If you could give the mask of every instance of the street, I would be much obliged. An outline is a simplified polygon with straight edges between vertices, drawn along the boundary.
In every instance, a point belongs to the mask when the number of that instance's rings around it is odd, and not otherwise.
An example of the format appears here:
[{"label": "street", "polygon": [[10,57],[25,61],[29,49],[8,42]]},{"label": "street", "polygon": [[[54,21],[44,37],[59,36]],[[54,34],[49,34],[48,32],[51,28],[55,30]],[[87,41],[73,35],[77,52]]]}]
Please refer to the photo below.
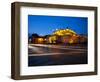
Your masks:
[{"label": "street", "polygon": [[67,46],[63,45],[52,45],[48,44],[50,45],[42,44],[29,44],[28,49],[28,66],[40,66],[55,65],[63,65],[78,64],[87,64],[87,47],[85,46],[69,46],[65,45]]}]

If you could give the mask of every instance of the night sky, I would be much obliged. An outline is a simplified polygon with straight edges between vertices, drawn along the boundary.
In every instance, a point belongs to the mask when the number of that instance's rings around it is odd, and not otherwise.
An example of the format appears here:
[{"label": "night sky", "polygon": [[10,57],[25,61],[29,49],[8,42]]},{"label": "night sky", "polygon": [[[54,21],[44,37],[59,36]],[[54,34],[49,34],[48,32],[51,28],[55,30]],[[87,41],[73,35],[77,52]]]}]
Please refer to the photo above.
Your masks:
[{"label": "night sky", "polygon": [[51,34],[57,29],[66,29],[68,26],[68,28],[73,30],[78,34],[80,34],[87,35],[88,29],[88,18],[86,17],[76,17],[62,16],[51,16],[43,15],[45,16],[41,15],[28,15],[28,32],[29,34],[36,33],[39,35],[43,36],[46,35]]}]

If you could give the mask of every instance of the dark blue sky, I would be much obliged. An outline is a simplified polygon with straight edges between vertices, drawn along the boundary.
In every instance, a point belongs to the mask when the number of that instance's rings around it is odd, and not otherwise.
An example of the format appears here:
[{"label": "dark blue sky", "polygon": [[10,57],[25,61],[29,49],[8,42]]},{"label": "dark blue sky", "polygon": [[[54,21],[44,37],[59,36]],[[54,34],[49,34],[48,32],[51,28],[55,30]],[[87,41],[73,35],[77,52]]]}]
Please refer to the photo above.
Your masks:
[{"label": "dark blue sky", "polygon": [[88,27],[88,18],[84,17],[75,17],[61,16],[47,16],[43,15],[45,16],[41,15],[28,15],[28,32],[29,34],[36,33],[43,36],[44,35],[52,34],[54,30],[55,31],[57,29],[67,29],[65,28],[70,27],[68,28],[73,30],[78,34],[83,34],[87,35],[88,29],[87,31]]}]

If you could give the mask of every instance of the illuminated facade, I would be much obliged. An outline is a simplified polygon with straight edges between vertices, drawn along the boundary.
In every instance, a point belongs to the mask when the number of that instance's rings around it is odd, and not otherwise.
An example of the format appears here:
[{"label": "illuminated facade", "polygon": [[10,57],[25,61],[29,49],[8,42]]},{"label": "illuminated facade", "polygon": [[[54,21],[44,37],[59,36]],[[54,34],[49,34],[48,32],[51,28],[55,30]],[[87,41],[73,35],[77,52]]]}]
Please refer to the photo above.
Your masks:
[{"label": "illuminated facade", "polygon": [[[50,36],[51,40],[50,38],[50,43],[53,43],[53,41],[56,43],[63,43],[67,44],[78,43],[83,43],[87,42],[87,37],[81,36],[79,35],[74,31],[70,29],[59,29],[61,30],[57,30],[54,32],[53,33],[51,37]],[[54,38],[52,38],[53,36]],[[54,37],[54,36],[55,36],[56,37]]]},{"label": "illuminated facade", "polygon": [[54,32],[53,33],[51,37],[48,38],[50,38],[49,43],[69,43],[70,44],[75,43],[79,43],[80,42],[79,38],[80,38],[79,34],[78,36],[77,33],[70,29],[59,29],[61,30],[57,30]]},{"label": "illuminated facade", "polygon": [[40,37],[41,36],[37,37],[33,38],[35,37],[32,38],[32,43],[41,44],[47,44],[45,43],[49,44],[47,43],[54,44],[61,44],[59,43],[63,44],[67,44],[80,43],[86,43],[87,41],[87,37],[78,35],[76,32],[70,29],[61,29],[54,31],[52,34],[47,37],[42,37],[44,36]]}]

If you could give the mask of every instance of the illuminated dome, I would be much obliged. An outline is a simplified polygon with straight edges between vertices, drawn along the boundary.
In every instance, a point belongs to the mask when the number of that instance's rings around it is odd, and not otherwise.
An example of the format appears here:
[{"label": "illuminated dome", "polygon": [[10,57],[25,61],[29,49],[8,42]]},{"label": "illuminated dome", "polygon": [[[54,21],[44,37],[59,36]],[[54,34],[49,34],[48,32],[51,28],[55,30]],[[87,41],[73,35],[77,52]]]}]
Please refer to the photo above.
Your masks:
[{"label": "illuminated dome", "polygon": [[74,30],[68,29],[61,29],[56,31],[52,34],[55,35],[61,36],[68,35],[76,35],[76,32],[72,31]]}]

